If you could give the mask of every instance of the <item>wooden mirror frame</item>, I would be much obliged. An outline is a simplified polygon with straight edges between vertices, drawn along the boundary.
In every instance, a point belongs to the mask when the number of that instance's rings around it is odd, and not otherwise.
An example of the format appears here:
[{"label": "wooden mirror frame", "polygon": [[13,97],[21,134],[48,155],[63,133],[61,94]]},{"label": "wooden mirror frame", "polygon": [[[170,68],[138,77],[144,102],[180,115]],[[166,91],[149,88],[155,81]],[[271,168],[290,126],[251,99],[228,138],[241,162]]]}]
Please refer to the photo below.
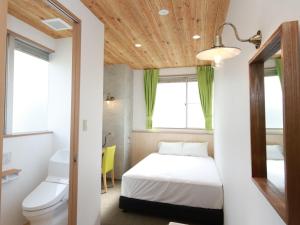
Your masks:
[{"label": "wooden mirror frame", "polygon": [[[279,27],[259,50],[249,62],[250,78],[250,106],[251,128],[251,145],[252,167],[252,173],[253,181],[285,222],[289,225],[299,225],[300,217],[300,122],[300,65],[299,40],[298,21],[284,22]],[[285,171],[285,195],[279,192],[275,186],[271,182],[267,180],[266,151],[266,137],[265,114],[264,81],[264,62],[281,49],[282,58],[282,69],[283,115],[283,138]]]}]

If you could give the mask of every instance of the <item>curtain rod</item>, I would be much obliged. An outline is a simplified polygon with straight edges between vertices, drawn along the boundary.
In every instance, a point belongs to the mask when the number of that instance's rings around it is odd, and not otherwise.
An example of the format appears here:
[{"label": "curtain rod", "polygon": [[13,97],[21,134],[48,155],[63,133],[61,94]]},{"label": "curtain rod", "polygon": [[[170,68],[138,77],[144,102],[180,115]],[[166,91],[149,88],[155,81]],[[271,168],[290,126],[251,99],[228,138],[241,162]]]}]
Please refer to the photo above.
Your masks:
[{"label": "curtain rod", "polygon": [[171,74],[159,75],[161,77],[182,77],[195,76],[198,74],[194,73],[192,74],[181,74],[173,75]]}]

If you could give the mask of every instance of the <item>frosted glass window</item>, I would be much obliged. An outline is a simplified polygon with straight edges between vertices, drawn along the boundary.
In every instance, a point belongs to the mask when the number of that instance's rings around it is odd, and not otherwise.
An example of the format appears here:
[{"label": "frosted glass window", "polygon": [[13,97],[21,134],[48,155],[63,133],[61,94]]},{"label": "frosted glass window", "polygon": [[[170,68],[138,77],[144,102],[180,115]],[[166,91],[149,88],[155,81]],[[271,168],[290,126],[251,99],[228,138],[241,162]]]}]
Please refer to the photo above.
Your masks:
[{"label": "frosted glass window", "polygon": [[155,106],[153,118],[153,128],[195,128],[197,129],[205,127],[205,122],[200,102],[198,87],[197,81],[190,81],[189,82],[187,78],[186,81],[176,82],[158,83],[157,89]]},{"label": "frosted glass window", "polygon": [[278,76],[267,76],[264,78],[265,86],[265,100],[266,122],[266,128],[283,128],[283,107],[282,92],[280,80]]},{"label": "frosted glass window", "polygon": [[13,67],[13,79],[8,79],[13,82],[10,84],[12,97],[9,96],[10,101],[12,101],[12,110],[6,113],[12,114],[11,121],[6,121],[13,124],[6,124],[10,128],[12,133],[44,131],[48,129],[48,66],[49,62],[39,58],[17,50],[14,50]]}]

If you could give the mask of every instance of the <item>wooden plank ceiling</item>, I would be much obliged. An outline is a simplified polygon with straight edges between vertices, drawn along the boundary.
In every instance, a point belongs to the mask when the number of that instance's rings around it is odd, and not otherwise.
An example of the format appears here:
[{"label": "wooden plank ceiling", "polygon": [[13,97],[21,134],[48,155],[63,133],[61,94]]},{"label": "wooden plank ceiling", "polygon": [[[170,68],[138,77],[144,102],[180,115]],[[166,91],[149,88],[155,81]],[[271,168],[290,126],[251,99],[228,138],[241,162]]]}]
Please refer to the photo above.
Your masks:
[{"label": "wooden plank ceiling", "polygon": [[[105,25],[105,64],[127,64],[136,69],[147,68],[161,68],[172,67],[193,66],[205,63],[196,60],[196,54],[201,50],[211,47],[213,43],[214,35],[216,30],[225,20],[229,5],[229,0],[81,0]],[[169,15],[165,16],[160,16],[158,12],[163,8],[169,10]],[[199,34],[202,38],[198,40],[191,39],[194,34]],[[135,48],[134,43],[142,43],[142,48]]]},{"label": "wooden plank ceiling", "polygon": [[56,18],[60,18],[69,24],[72,25],[71,21],[67,18],[48,5],[42,0],[8,0],[8,12],[13,16],[34,27],[44,33],[54,38],[58,38],[71,37],[72,35],[72,30],[56,31],[50,28],[42,22],[42,20]]}]

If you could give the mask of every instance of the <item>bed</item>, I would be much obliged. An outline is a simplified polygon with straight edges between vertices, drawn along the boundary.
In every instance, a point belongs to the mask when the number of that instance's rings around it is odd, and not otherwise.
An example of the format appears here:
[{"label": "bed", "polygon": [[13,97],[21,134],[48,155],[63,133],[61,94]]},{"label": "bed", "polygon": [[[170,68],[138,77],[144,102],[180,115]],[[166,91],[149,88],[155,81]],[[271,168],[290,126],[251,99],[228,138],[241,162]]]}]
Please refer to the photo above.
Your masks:
[{"label": "bed", "polygon": [[270,182],[282,193],[284,194],[285,192],[285,168],[283,152],[283,146],[281,145],[267,145],[267,177]]},{"label": "bed", "polygon": [[267,177],[276,187],[280,192],[284,194],[285,192],[285,177],[284,160],[267,160]]},{"label": "bed", "polygon": [[210,157],[197,157],[182,155],[152,153],[124,174],[122,178],[121,193],[119,204],[120,208],[127,211],[145,212],[169,217],[172,220],[176,220],[180,222],[189,222],[213,225],[219,225],[223,224],[223,189],[214,160]]}]

